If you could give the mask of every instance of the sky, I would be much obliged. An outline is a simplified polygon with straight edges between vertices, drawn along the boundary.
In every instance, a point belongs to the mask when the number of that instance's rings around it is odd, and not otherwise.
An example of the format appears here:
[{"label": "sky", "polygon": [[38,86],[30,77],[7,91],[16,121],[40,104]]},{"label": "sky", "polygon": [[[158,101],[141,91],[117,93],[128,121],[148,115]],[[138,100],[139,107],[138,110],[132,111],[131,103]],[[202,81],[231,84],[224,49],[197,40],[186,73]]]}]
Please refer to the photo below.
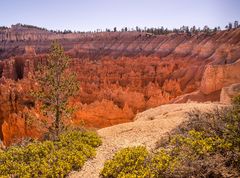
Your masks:
[{"label": "sky", "polygon": [[99,29],[114,28],[120,29],[123,27],[135,28],[137,26],[142,28],[147,27],[159,27],[163,26],[170,29],[182,27],[182,25],[202,27],[206,25],[213,27],[219,26],[223,29],[229,22],[233,22],[236,20],[240,21],[240,0],[0,0],[0,26],[10,26],[13,24],[19,23],[32,25],[54,30],[63,30],[68,29],[74,31],[86,31]]}]

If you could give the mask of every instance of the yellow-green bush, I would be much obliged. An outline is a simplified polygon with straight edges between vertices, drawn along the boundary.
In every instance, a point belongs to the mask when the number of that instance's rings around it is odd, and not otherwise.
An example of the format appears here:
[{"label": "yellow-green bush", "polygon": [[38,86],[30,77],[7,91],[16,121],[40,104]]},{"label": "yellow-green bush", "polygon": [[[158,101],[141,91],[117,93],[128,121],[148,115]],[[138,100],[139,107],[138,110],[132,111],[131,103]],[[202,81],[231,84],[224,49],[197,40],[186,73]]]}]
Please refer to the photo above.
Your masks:
[{"label": "yellow-green bush", "polygon": [[93,132],[88,132],[72,131],[60,135],[59,140],[57,141],[46,141],[40,142],[36,141],[25,146],[13,146],[7,149],[6,151],[0,152],[0,176],[27,177],[65,177],[69,172],[73,170],[77,170],[82,167],[85,161],[89,158],[95,156],[95,147],[99,146],[101,142],[100,138]]},{"label": "yellow-green bush", "polygon": [[179,153],[180,152],[185,152],[192,157],[195,156],[199,156],[208,155],[222,149],[230,149],[230,148],[232,144],[217,136],[206,136],[204,132],[203,131],[201,132],[195,130],[191,130],[185,135],[175,135],[171,141],[172,147],[174,147],[175,153],[177,149]]},{"label": "yellow-green bush", "polygon": [[[226,110],[216,110],[210,113],[202,113],[199,111],[189,114],[189,121],[182,125],[170,140],[161,144],[162,147],[155,153],[148,153],[145,147],[140,147],[126,148],[116,153],[114,157],[106,162],[101,173],[102,177],[107,178],[124,178],[128,177],[135,178],[142,177],[140,178],[183,177],[223,177],[228,176],[233,177],[240,177],[240,95],[233,100],[233,107]],[[225,174],[227,170],[227,175]]]},{"label": "yellow-green bush", "polygon": [[101,174],[104,177],[125,178],[144,177],[149,177],[150,175],[150,168],[148,164],[148,160],[149,154],[145,147],[138,146],[140,147],[125,148],[121,150],[114,155],[113,159],[106,162],[102,171]]},{"label": "yellow-green bush", "polygon": [[146,178],[176,177],[185,174],[186,177],[190,176],[194,173],[195,169],[190,167],[191,163],[195,164],[194,160],[204,160],[204,157],[210,156],[213,154],[224,151],[229,151],[232,145],[228,142],[223,139],[216,136],[211,136],[213,137],[206,136],[204,132],[199,132],[194,130],[190,130],[189,132],[184,135],[176,135],[171,139],[166,148],[162,148],[155,153],[149,153],[145,147],[135,147],[125,148],[116,153],[112,159],[106,162],[103,169],[101,173],[102,177],[107,178],[127,178],[125,177],[133,178],[137,177]]},{"label": "yellow-green bush", "polygon": [[164,173],[167,171],[171,172],[174,168],[175,164],[177,164],[177,160],[175,158],[171,157],[169,153],[165,150],[161,150],[154,154],[149,153],[146,148],[142,146],[137,146],[139,147],[135,147],[125,148],[117,152],[112,159],[107,161],[104,166],[103,170],[101,172],[101,176],[105,178],[111,177],[112,178],[143,178],[147,177],[148,178],[153,178],[164,177]]},{"label": "yellow-green bush", "polygon": [[165,177],[166,173],[169,174],[171,174],[174,170],[175,168],[179,163],[178,159],[174,156],[170,154],[169,150],[163,149],[162,149],[157,152],[158,153],[153,154],[151,160],[150,165],[151,173],[152,177],[157,177],[155,178],[161,177]]}]

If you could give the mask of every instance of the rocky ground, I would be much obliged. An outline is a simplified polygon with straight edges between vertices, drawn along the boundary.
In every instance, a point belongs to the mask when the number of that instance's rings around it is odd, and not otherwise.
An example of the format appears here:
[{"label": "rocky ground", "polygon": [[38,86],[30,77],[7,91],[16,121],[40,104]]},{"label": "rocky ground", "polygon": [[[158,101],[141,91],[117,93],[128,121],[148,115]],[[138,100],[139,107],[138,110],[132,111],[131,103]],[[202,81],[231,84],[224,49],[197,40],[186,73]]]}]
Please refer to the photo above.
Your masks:
[{"label": "rocky ground", "polygon": [[202,111],[207,111],[217,107],[227,106],[226,105],[214,103],[185,103],[183,104],[172,104],[164,105],[154,108],[145,111],[136,115],[134,122],[127,123],[121,124],[106,128],[101,129],[96,132],[102,137],[103,143],[97,150],[97,154],[95,158],[86,162],[83,168],[78,172],[73,172],[68,176],[71,178],[75,178],[79,177],[84,178],[98,178],[100,172],[103,167],[105,161],[111,158],[116,151],[122,148],[126,147],[142,145],[146,146],[149,150],[153,150],[160,138],[168,135],[170,131],[177,128],[179,125],[188,119],[186,113],[194,109],[198,109]]}]

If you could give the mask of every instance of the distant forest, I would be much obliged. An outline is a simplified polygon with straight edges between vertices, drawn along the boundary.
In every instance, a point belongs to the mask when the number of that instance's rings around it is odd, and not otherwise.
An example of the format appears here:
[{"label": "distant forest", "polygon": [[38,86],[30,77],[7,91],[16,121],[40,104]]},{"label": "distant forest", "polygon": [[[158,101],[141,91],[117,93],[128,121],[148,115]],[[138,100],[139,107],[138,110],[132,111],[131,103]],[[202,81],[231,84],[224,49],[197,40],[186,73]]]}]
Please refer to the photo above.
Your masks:
[{"label": "distant forest", "polygon": [[[237,21],[232,22],[234,23],[230,22],[225,26],[225,29],[221,29],[220,26],[214,28],[210,28],[206,25],[202,28],[194,26],[191,27],[187,26],[183,26],[179,28],[169,29],[162,27],[164,26],[155,28],[153,27],[149,28],[147,27],[141,28],[137,26],[134,28],[130,28],[126,27],[119,29],[117,29],[117,27],[112,28],[114,29],[109,29],[107,28],[103,30],[104,29],[99,29],[92,31],[88,31],[84,32],[80,31],[62,30],[64,31],[58,30],[48,30],[45,28],[38,27],[36,26],[23,24],[19,23],[15,25],[12,25],[12,27],[19,27],[32,28],[47,31],[53,33],[61,34],[80,33],[89,33],[108,32],[143,32],[155,35],[160,35],[172,33],[185,33],[189,35],[197,34],[201,32],[210,33],[208,34],[223,30],[230,30],[234,28],[240,28],[239,22]],[[1,25],[0,30],[9,29],[8,27],[2,26]]]}]

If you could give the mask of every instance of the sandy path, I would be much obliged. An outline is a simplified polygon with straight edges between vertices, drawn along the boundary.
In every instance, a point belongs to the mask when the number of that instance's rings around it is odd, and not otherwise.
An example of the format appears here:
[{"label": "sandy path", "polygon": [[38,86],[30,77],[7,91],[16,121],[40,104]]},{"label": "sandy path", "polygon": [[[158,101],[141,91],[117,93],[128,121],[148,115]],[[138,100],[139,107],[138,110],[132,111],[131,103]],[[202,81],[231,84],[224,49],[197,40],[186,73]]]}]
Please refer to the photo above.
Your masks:
[{"label": "sandy path", "polygon": [[202,110],[207,110],[220,105],[209,103],[186,103],[184,104],[175,104],[165,105],[150,109],[137,115],[134,122],[121,124],[106,128],[98,130],[98,134],[102,137],[103,143],[100,147],[97,148],[97,154],[95,158],[86,162],[82,169],[78,172],[72,172],[69,177],[74,178],[99,178],[99,173],[103,167],[105,161],[111,158],[115,152],[121,148],[132,146],[141,145],[145,145],[149,149],[155,148],[155,145],[158,140],[169,132],[183,122],[187,120],[185,113],[195,108]]}]

